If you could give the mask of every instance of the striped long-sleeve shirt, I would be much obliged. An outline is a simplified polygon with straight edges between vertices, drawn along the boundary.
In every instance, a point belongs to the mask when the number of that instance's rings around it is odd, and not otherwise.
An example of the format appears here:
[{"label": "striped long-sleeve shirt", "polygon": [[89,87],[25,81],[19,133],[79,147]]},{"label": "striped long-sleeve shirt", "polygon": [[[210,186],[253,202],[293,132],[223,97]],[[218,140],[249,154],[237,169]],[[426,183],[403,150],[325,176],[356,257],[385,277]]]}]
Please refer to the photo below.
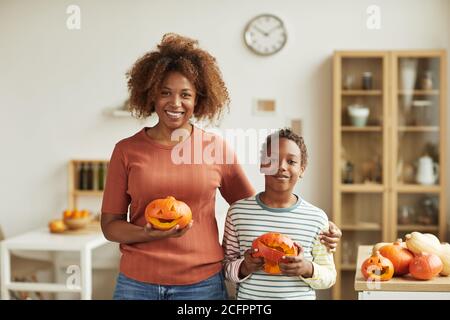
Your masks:
[{"label": "striped long-sleeve shirt", "polygon": [[[237,201],[229,209],[226,219],[223,244],[225,254],[224,267],[226,278],[237,283],[237,299],[316,299],[315,289],[325,289],[330,287],[335,283],[336,273],[333,256],[319,240],[318,236],[320,231],[328,229],[328,219],[324,211],[307,202],[299,197],[296,204],[288,208],[270,208],[263,204],[258,194],[249,198]],[[313,262],[314,273],[312,277],[308,278],[279,275],[272,275],[260,270],[242,279],[239,278],[239,269],[244,257],[244,252],[250,248],[254,239],[268,232],[278,232],[288,236],[304,248],[304,258]]]}]

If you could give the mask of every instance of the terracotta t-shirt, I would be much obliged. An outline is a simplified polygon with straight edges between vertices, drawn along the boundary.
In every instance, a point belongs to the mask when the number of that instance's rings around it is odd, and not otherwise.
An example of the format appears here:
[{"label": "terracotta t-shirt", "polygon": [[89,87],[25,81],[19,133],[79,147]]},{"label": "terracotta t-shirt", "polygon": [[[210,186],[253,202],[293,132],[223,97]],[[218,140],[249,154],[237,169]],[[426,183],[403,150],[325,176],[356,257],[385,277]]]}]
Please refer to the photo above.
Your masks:
[{"label": "terracotta t-shirt", "polygon": [[148,137],[144,128],[136,134],[117,143],[111,156],[103,198],[102,214],[125,214],[129,211],[130,223],[143,227],[146,223],[144,215],[145,208],[152,200],[172,196],[188,204],[192,211],[194,223],[192,228],[180,238],[169,238],[142,243],[120,244],[121,254],[120,271],[130,278],[144,282],[165,285],[179,285],[196,283],[206,279],[221,270],[224,256],[218,237],[218,229],[215,217],[215,199],[217,187],[228,204],[255,194],[254,190],[240,166],[234,153],[218,135],[210,134],[194,126],[190,137],[174,147],[160,144]]}]

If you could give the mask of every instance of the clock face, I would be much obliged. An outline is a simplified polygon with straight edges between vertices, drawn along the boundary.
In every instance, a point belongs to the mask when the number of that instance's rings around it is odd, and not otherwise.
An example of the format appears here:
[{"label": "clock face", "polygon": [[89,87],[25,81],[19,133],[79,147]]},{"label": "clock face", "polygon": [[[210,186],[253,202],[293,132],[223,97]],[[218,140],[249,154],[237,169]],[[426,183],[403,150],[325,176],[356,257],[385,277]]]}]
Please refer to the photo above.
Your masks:
[{"label": "clock face", "polygon": [[247,25],[244,32],[244,39],[247,46],[254,52],[260,55],[271,55],[281,50],[287,42],[287,34],[286,29],[281,19],[271,14],[263,14],[252,19]]}]

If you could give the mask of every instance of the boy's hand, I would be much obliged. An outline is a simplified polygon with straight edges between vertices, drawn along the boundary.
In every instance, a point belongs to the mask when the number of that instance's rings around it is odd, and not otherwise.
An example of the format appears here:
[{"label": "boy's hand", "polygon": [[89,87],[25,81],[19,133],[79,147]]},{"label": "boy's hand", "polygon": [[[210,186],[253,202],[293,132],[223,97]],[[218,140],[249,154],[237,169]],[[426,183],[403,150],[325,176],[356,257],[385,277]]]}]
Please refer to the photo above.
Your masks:
[{"label": "boy's hand", "polygon": [[258,249],[249,249],[245,251],[244,256],[244,261],[241,263],[239,271],[239,276],[240,278],[244,278],[250,274],[259,270],[263,268],[264,264],[264,259],[260,257],[253,257],[252,254],[258,252]]},{"label": "boy's hand", "polygon": [[342,237],[342,232],[333,222],[329,221],[329,230],[325,232],[326,231],[322,231],[319,235],[319,238],[321,242],[322,243],[326,246],[327,246],[329,251],[331,252],[335,252],[341,237]]},{"label": "boy's hand", "polygon": [[299,254],[296,256],[284,256],[281,260],[279,264],[280,269],[283,274],[289,276],[301,276],[305,278],[309,278],[312,277],[314,270],[312,263],[309,261],[304,259],[304,255],[303,254],[304,250],[301,246],[296,244],[299,248]]}]

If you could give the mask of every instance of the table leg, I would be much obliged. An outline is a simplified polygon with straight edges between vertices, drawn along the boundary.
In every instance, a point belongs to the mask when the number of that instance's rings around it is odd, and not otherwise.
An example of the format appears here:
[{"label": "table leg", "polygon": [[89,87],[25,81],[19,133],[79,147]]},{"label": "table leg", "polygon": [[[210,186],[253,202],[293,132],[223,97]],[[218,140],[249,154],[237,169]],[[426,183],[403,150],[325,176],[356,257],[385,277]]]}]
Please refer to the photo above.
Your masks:
[{"label": "table leg", "polygon": [[5,300],[9,300],[10,298],[9,290],[7,286],[10,284],[11,280],[11,272],[10,253],[5,243],[1,243],[1,295],[1,299]]},{"label": "table leg", "polygon": [[81,299],[84,300],[91,300],[92,298],[92,263],[91,250],[85,249],[84,248],[81,252],[81,288]]}]

